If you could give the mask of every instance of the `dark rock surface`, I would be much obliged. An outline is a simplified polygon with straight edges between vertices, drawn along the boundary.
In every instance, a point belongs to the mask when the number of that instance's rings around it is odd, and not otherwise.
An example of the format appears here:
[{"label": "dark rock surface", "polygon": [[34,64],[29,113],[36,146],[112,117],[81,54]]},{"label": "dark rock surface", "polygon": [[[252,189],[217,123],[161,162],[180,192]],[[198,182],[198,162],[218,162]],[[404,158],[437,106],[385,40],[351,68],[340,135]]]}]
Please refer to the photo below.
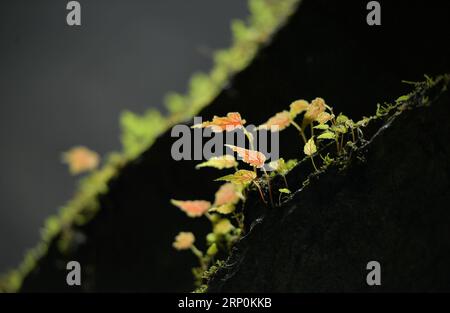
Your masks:
[{"label": "dark rock surface", "polygon": [[[347,168],[341,171],[335,166],[311,180],[310,184],[296,194],[294,198],[280,207],[268,210],[253,223],[252,229],[236,247],[226,266],[218,272],[209,285],[209,292],[258,292],[387,291],[450,291],[450,191],[450,124],[446,121],[450,115],[450,98],[448,91],[430,107],[418,108],[404,112],[393,121],[383,126],[377,134],[365,145]],[[373,259],[381,264],[382,285],[371,287],[366,284],[366,264]]]},{"label": "dark rock surface", "polygon": [[[445,10],[438,6],[421,6],[406,2],[383,2],[383,27],[367,27],[365,1],[337,1],[305,0],[289,22],[259,54],[248,68],[239,74],[200,115],[208,118],[238,110],[249,123],[260,124],[273,114],[286,108],[290,102],[299,98],[312,99],[318,96],[325,98],[338,112],[342,111],[356,120],[362,116],[374,114],[376,102],[391,101],[410,90],[410,86],[401,84],[401,79],[421,81],[424,73],[432,75],[450,72],[450,48],[444,40],[450,23]],[[212,290],[320,290],[322,285],[333,291],[342,286],[342,274],[348,278],[346,289],[356,289],[355,281],[364,282],[362,263],[369,257],[382,261],[387,287],[390,268],[397,270],[398,263],[390,265],[381,258],[396,259],[382,251],[396,252],[398,247],[389,245],[411,245],[411,256],[417,258],[417,250],[425,244],[416,233],[414,242],[389,241],[382,247],[383,233],[377,232],[380,224],[400,238],[397,232],[407,231],[414,236],[413,229],[442,218],[414,205],[429,196],[437,196],[434,177],[428,178],[428,171],[443,172],[438,158],[430,166],[406,168],[404,150],[408,147],[422,165],[429,157],[406,144],[423,138],[416,131],[420,117],[404,122],[398,131],[406,136],[408,128],[415,134],[406,141],[392,142],[383,150],[383,139],[376,144],[380,146],[367,162],[372,165],[354,173],[353,184],[343,183],[347,176],[321,177],[322,188],[299,199],[302,209],[295,210],[287,219],[286,231],[276,237],[282,253],[271,253],[260,259],[255,248],[248,247],[248,256],[256,263],[254,269],[244,263],[236,276],[236,280],[210,286]],[[194,231],[200,239],[209,226],[207,221],[190,219],[169,204],[169,199],[211,199],[220,184],[211,180],[223,174],[213,170],[195,171],[195,162],[175,162],[169,154],[173,140],[167,132],[138,159],[124,168],[118,177],[110,182],[109,192],[100,198],[101,210],[94,220],[77,230],[85,236],[86,242],[67,255],[61,255],[55,241],[36,269],[25,280],[22,291],[189,291],[194,288],[191,269],[197,262],[191,254],[174,251],[170,245],[178,231]],[[67,287],[65,265],[69,259],[82,263],[83,281],[81,289]],[[281,139],[282,157],[298,157],[302,149],[291,142],[298,142],[297,133],[292,129],[287,129]],[[268,229],[256,232],[252,242],[257,244],[259,236],[267,236],[266,249],[276,242],[268,240],[279,228],[285,209],[271,212],[274,216],[272,224],[260,224]],[[375,192],[374,183],[387,186],[385,191],[399,196],[396,205],[404,205],[409,211],[392,212]],[[370,171],[386,170],[395,163],[408,179],[390,175],[369,183]],[[325,210],[340,197],[351,193],[353,187],[352,201],[330,210]],[[318,262],[315,268],[301,267],[312,262],[304,258],[294,259],[311,246],[309,257]],[[424,251],[422,262],[402,264],[406,267],[430,266],[430,256]],[[368,216],[376,210],[386,210],[386,215],[380,213],[369,226]],[[412,188],[411,198],[402,198],[399,188]],[[346,267],[346,273],[332,270],[339,268],[342,260],[355,265]],[[437,232],[432,238],[448,233],[436,226],[427,231]],[[256,284],[252,287],[243,283],[244,276]],[[432,146],[440,153],[449,147],[443,146]],[[314,230],[302,232],[307,225],[315,225]],[[369,246],[366,237],[381,245]],[[336,249],[326,254],[324,249],[334,245]],[[319,200],[312,208],[304,204]],[[352,251],[366,252],[358,258]],[[443,255],[448,246],[440,243]],[[409,229],[399,227],[400,220],[405,225]],[[418,187],[429,187],[419,192]],[[430,282],[439,278],[430,276]],[[341,259],[347,255],[354,258]],[[319,241],[324,247],[316,246]]]}]

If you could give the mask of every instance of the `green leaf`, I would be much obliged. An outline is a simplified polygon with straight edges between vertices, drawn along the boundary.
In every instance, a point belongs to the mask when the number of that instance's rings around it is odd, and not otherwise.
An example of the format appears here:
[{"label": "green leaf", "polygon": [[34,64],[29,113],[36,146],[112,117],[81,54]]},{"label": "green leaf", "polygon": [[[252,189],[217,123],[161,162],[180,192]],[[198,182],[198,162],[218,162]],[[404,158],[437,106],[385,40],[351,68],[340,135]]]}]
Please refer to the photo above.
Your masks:
[{"label": "green leaf", "polygon": [[207,253],[208,256],[213,256],[217,254],[218,253],[218,249],[216,243],[214,243],[208,248]]},{"label": "green leaf", "polygon": [[217,236],[213,233],[208,233],[206,237],[207,242],[210,244],[212,244],[216,242],[217,240]]},{"label": "green leaf", "polygon": [[310,138],[307,142],[304,147],[304,152],[307,156],[311,156],[315,153],[317,152],[317,148],[314,142],[313,138]]},{"label": "green leaf", "polygon": [[227,203],[229,204],[225,204],[215,207],[212,208],[208,211],[213,212],[217,212],[221,214],[229,214],[235,211],[235,205],[232,203]]},{"label": "green leaf", "polygon": [[278,190],[280,191],[278,192],[286,194],[290,194],[292,192],[288,189],[286,188],[282,188]]},{"label": "green leaf", "polygon": [[348,119],[348,117],[342,114],[339,114],[339,115],[336,119],[337,124],[344,124]]},{"label": "green leaf", "polygon": [[218,157],[213,157],[206,161],[197,165],[196,168],[197,169],[204,167],[212,167],[221,170],[221,169],[230,168],[236,167],[238,164],[234,156],[229,155],[226,155]]},{"label": "green leaf", "polygon": [[334,162],[334,159],[329,156],[329,153],[326,153],[328,154],[324,157],[322,157],[323,160],[325,165],[327,166]]},{"label": "green leaf", "polygon": [[221,219],[220,221],[216,223],[213,227],[213,233],[217,235],[224,235],[228,233],[233,229],[233,225],[231,223],[228,219]]},{"label": "green leaf", "polygon": [[216,181],[227,181],[236,184],[241,185],[245,185],[250,183],[255,179],[257,175],[253,171],[245,170],[239,170],[233,174],[227,175],[216,179]]},{"label": "green leaf", "polygon": [[404,95],[400,96],[400,97],[396,99],[396,103],[403,102],[408,100],[410,96],[408,95]]},{"label": "green leaf", "polygon": [[314,125],[314,129],[325,130],[329,129],[329,125],[325,124],[320,124],[315,126]]},{"label": "green leaf", "polygon": [[337,133],[341,133],[343,134],[347,133],[347,127],[343,125],[337,125],[332,127],[332,130]]},{"label": "green leaf", "polygon": [[323,133],[316,138],[320,139],[335,139],[336,137],[334,133],[330,131],[327,131]]}]

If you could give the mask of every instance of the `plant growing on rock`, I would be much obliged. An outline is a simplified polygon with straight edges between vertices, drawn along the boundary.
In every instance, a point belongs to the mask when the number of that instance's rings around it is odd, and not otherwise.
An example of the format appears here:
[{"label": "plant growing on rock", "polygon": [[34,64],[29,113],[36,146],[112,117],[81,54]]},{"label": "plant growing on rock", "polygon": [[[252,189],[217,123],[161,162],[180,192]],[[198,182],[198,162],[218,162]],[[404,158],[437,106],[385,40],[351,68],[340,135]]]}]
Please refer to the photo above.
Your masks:
[{"label": "plant growing on rock", "polygon": [[[233,172],[215,180],[227,182],[220,186],[215,195],[213,203],[203,200],[186,201],[172,200],[172,204],[178,207],[190,217],[206,216],[212,224],[212,232],[206,236],[207,252],[203,253],[197,248],[189,247],[200,260],[200,267],[194,270],[197,278],[201,277],[198,271],[205,271],[220,251],[228,251],[244,230],[243,213],[236,210],[237,204],[241,201],[245,201],[245,195],[247,190],[254,186],[259,192],[262,202],[267,203],[261,184],[267,184],[271,207],[274,206],[271,184],[271,179],[277,175],[281,175],[286,188],[278,188],[278,203],[281,207],[282,195],[287,196],[291,194],[286,176],[298,163],[296,159],[286,161],[282,158],[266,163],[266,156],[254,148],[253,136],[244,126],[246,122],[238,112],[231,112],[222,117],[214,116],[211,120],[192,126],[194,128],[211,128],[213,132],[227,132],[235,130],[242,130],[248,140],[250,149],[228,144],[224,145],[233,152],[237,153],[238,161],[233,155],[226,155],[213,157],[208,160],[197,165],[196,168],[211,167],[221,170],[234,169]],[[346,154],[348,147],[354,148],[362,127],[366,126],[370,121],[367,117],[356,123],[343,114],[335,115],[332,108],[321,98],[316,98],[310,102],[303,100],[298,100],[291,103],[289,109],[277,113],[256,129],[274,132],[284,130],[292,125],[299,132],[302,142],[303,154],[310,159],[315,172],[319,172],[319,167],[315,160],[315,156],[319,155],[322,161],[322,168],[330,165],[338,158]],[[336,142],[336,152],[331,151],[326,142],[330,140]],[[240,169],[238,160],[251,167],[253,170]],[[258,168],[263,172],[264,180],[258,177]],[[319,154],[326,148],[326,156]],[[273,171],[269,176],[266,168]],[[231,216],[232,220],[226,217]]]}]

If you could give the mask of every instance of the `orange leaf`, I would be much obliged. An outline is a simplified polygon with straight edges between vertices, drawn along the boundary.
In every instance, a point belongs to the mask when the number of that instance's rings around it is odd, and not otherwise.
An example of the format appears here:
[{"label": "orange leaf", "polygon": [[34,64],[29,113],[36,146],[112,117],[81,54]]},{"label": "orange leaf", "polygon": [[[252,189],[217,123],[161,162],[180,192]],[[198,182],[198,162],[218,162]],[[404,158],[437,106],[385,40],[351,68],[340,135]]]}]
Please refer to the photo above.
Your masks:
[{"label": "orange leaf", "polygon": [[259,168],[263,167],[265,162],[266,158],[264,154],[258,151],[250,150],[243,148],[231,145],[224,145],[230,148],[235,152],[237,152],[239,156],[243,159],[244,162],[256,167]]},{"label": "orange leaf", "polygon": [[270,118],[267,122],[259,126],[259,129],[268,129],[272,130],[273,126],[274,127],[278,128],[273,130],[278,131],[280,131],[288,127],[292,121],[290,113],[287,111],[283,111],[278,113],[274,116]]},{"label": "orange leaf", "polygon": [[78,174],[95,169],[98,165],[100,160],[99,156],[96,152],[92,151],[87,148],[82,146],[71,148],[71,149],[63,154],[63,161],[69,165],[69,169],[71,174]]},{"label": "orange leaf", "polygon": [[214,205],[216,206],[220,206],[226,204],[236,204],[239,200],[240,199],[238,191],[235,185],[231,183],[225,183],[225,184],[221,186],[215,195],[215,200]]},{"label": "orange leaf", "polygon": [[290,113],[292,117],[293,118],[294,118],[299,114],[305,111],[307,111],[310,105],[306,100],[299,100],[292,102],[290,105]]},{"label": "orange leaf", "polygon": [[211,203],[209,201],[199,200],[189,201],[171,200],[171,203],[179,208],[184,212],[190,217],[199,217],[203,215],[211,207]]},{"label": "orange leaf", "polygon": [[222,117],[214,116],[212,121],[208,121],[192,126],[194,128],[200,128],[211,127],[214,132],[231,131],[238,128],[242,128],[246,121],[240,117],[242,116],[237,112],[229,112],[226,117]]},{"label": "orange leaf", "polygon": [[305,127],[310,124],[318,118],[321,113],[325,112],[326,106],[325,101],[321,98],[315,98],[311,103],[309,107],[304,116],[302,127]]},{"label": "orange leaf", "polygon": [[333,117],[334,116],[327,112],[322,112],[317,116],[316,120],[319,124],[323,124],[326,123],[333,118]]},{"label": "orange leaf", "polygon": [[185,250],[190,249],[193,245],[195,241],[195,236],[190,232],[180,232],[175,238],[175,240],[172,245],[175,249],[180,250]]}]

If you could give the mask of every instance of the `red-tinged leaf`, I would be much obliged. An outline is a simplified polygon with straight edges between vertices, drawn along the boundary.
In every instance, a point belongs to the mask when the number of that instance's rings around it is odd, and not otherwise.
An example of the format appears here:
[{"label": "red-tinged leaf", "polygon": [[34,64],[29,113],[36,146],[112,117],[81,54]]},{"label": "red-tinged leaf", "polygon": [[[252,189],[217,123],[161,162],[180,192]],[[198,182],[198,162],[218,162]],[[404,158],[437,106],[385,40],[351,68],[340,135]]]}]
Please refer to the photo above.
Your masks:
[{"label": "red-tinged leaf", "polygon": [[318,118],[321,113],[325,112],[326,106],[325,101],[321,98],[315,98],[311,103],[309,107],[304,116],[302,127],[305,127],[310,124]]},{"label": "red-tinged leaf", "polygon": [[251,150],[231,145],[224,145],[231,149],[235,152],[237,152],[244,162],[251,165],[256,167],[259,168],[263,167],[266,159],[265,155],[259,151]]},{"label": "red-tinged leaf", "polygon": [[222,117],[214,116],[212,121],[207,121],[200,124],[194,125],[193,128],[200,128],[211,127],[214,132],[231,131],[238,128],[242,128],[246,121],[240,117],[242,116],[237,112],[229,112],[226,117]]},{"label": "red-tinged leaf", "polygon": [[236,204],[240,199],[240,193],[238,189],[235,184],[229,183],[225,183],[225,184],[221,186],[215,195],[215,199],[214,206],[221,206],[227,204]]},{"label": "red-tinged leaf", "polygon": [[201,216],[208,211],[212,204],[208,201],[200,200],[189,201],[171,200],[171,203],[179,208],[184,212],[190,217],[199,217]]},{"label": "red-tinged leaf", "polygon": [[278,113],[274,116],[270,118],[267,122],[263,124],[258,127],[260,129],[268,129],[272,131],[280,131],[286,128],[290,125],[292,120],[291,115],[288,111],[283,111]]},{"label": "red-tinged leaf", "polygon": [[87,148],[82,146],[78,146],[71,149],[63,154],[63,162],[67,163],[69,166],[70,173],[75,175],[92,170],[98,167],[100,160],[99,155],[95,152]]},{"label": "red-tinged leaf", "polygon": [[172,245],[175,249],[180,250],[185,250],[190,249],[193,245],[195,241],[195,237],[193,233],[189,232],[180,232],[175,238],[175,240]]}]

